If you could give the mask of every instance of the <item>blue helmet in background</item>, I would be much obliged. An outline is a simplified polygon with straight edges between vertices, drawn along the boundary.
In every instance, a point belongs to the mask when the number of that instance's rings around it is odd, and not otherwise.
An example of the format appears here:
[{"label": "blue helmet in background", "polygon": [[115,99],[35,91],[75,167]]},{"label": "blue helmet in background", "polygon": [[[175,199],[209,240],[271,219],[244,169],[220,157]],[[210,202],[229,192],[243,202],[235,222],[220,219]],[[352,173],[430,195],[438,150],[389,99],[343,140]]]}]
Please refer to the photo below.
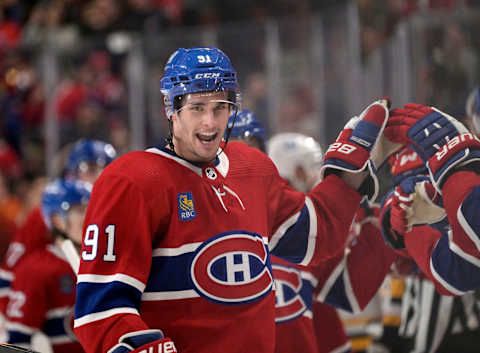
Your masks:
[{"label": "blue helmet in background", "polygon": [[86,205],[89,201],[92,188],[92,184],[83,181],[75,180],[57,179],[47,185],[43,193],[41,203],[42,215],[45,222],[49,229],[52,229],[52,216],[56,214],[65,219],[68,211],[74,206],[79,205]]},{"label": "blue helmet in background", "polygon": [[191,93],[215,91],[226,91],[229,93],[228,100],[237,105],[240,103],[239,87],[237,79],[237,74],[226,54],[214,47],[206,48],[197,47],[188,49],[181,48],[171,55],[165,67],[164,74],[161,80],[161,91],[165,98],[165,103],[167,116],[170,117],[176,109],[180,108],[178,98]]},{"label": "blue helmet in background", "polygon": [[93,163],[103,168],[115,159],[117,155],[116,151],[112,145],[98,140],[82,139],[73,145],[66,167],[67,171],[71,174],[76,175],[82,163]]},{"label": "blue helmet in background", "polygon": [[236,116],[236,117],[232,114],[229,119],[228,125],[233,126],[231,129],[230,138],[235,138],[237,139],[255,137],[261,142],[265,143],[266,137],[266,132],[264,126],[253,112],[249,110],[241,110]]}]

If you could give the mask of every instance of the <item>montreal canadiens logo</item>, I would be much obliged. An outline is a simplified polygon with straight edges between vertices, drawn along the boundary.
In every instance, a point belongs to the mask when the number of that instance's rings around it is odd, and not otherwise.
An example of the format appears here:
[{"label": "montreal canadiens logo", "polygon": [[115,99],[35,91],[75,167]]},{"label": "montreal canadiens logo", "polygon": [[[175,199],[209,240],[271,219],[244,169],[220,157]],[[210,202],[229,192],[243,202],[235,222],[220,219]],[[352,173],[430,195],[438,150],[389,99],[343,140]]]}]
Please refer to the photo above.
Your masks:
[{"label": "montreal canadiens logo", "polygon": [[307,309],[307,306],[301,296],[300,293],[302,289],[303,281],[300,272],[294,268],[287,267],[274,264],[273,266],[273,270],[275,281],[276,309],[275,322],[284,322],[298,317],[304,313]]},{"label": "montreal canadiens logo", "polygon": [[225,304],[245,304],[258,300],[266,295],[271,291],[273,284],[268,251],[261,236],[257,234],[243,231],[237,231],[219,234],[205,242],[196,250],[191,264],[190,275],[194,288],[202,297],[215,302]]}]

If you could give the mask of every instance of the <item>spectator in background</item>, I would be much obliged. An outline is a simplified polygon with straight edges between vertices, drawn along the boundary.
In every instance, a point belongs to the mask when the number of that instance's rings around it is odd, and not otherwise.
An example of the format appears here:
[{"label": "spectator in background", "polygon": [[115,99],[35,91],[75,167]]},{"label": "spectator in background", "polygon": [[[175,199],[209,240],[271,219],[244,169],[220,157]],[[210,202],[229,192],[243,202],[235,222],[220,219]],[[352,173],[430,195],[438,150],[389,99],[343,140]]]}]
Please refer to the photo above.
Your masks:
[{"label": "spectator in background", "polygon": [[468,95],[468,89],[473,86],[476,81],[478,73],[477,72],[478,59],[477,54],[473,51],[465,32],[458,24],[449,24],[448,26],[436,27],[432,29],[429,33],[426,52],[428,56],[427,60],[427,64],[423,69],[418,82],[421,99],[429,104],[458,115],[463,115],[463,105],[464,97]]},{"label": "spectator in background", "polygon": [[68,11],[75,7],[74,4],[75,0],[54,0],[50,1],[39,1],[33,8],[23,30],[22,37],[22,44],[29,46],[35,46],[42,45],[48,38],[56,45],[57,49],[72,49],[79,39],[79,33],[78,26],[73,22],[68,22]]}]

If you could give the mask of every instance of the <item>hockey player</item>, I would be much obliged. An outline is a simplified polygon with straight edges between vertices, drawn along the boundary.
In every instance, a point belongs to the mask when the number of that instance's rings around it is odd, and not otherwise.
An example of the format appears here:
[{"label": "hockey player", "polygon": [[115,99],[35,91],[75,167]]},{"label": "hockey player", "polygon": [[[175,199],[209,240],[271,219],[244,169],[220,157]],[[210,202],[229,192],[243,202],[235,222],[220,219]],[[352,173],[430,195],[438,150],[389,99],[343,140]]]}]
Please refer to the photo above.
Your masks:
[{"label": "hockey player", "polygon": [[[53,243],[49,243],[43,248],[37,250],[25,256],[24,260],[16,267],[15,278],[12,282],[6,314],[7,314],[8,343],[27,347],[31,346],[32,336],[37,332],[43,332],[49,339],[55,353],[84,352],[73,333],[73,308],[75,300],[75,275],[60,248]],[[82,229],[84,217],[92,186],[88,183],[82,181],[58,179],[47,185],[42,198],[41,207],[45,223],[55,237],[67,237],[80,246],[83,234]]]},{"label": "hockey player", "polygon": [[[0,269],[0,310],[4,315],[8,299],[8,293],[11,281],[13,280],[15,268],[27,254],[44,247],[48,244],[52,243],[53,239],[42,215],[40,206],[33,209],[28,215],[24,223],[15,234],[10,244],[6,255],[5,260]],[[75,143],[72,147],[65,169],[66,178],[73,178],[94,184],[93,183],[103,168],[116,158],[116,152],[112,145],[99,140],[82,139]]]},{"label": "hockey player", "polygon": [[95,184],[86,218],[75,310],[75,331],[87,352],[107,351],[111,353],[152,351],[179,352],[274,352],[274,293],[269,254],[266,247],[267,242],[272,253],[306,265],[333,256],[343,249],[350,225],[363,193],[361,183],[375,179],[370,157],[381,151],[376,149],[389,113],[383,104],[375,103],[351,122],[325,155],[325,179],[308,195],[295,191],[284,182],[266,155],[243,144],[222,142],[229,115],[238,108],[239,96],[236,73],[228,57],[216,48],[181,48],[169,58],[161,81],[171,133],[167,146],[127,153],[107,167]]}]

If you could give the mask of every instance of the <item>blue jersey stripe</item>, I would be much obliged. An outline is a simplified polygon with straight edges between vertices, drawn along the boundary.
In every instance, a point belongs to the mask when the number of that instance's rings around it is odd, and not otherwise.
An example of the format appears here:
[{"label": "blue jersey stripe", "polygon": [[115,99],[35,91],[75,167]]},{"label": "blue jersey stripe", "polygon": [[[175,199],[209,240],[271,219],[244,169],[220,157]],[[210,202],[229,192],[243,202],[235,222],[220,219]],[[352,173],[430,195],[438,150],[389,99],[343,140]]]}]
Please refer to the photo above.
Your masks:
[{"label": "blue jersey stripe", "polygon": [[[65,327],[65,323],[66,317],[62,317],[60,318],[56,318],[47,320],[44,327],[44,331],[47,336],[51,337],[68,335],[68,334]],[[70,322],[67,323],[70,324]]]},{"label": "blue jersey stripe", "polygon": [[480,268],[465,259],[454,252],[450,249],[448,235],[444,234],[438,242],[432,254],[432,264],[436,272],[449,284],[460,291],[465,292],[480,287]]},{"label": "blue jersey stripe", "polygon": [[190,266],[194,253],[190,252],[176,256],[156,256],[152,258],[152,262],[150,274],[145,290],[145,292],[153,292],[172,291],[187,290],[193,288],[188,274],[190,270]]},{"label": "blue jersey stripe", "polygon": [[9,330],[8,332],[9,336],[8,341],[9,344],[27,344],[29,345],[31,341],[31,335],[26,334],[18,331],[13,330]]},{"label": "blue jersey stripe", "polygon": [[134,287],[122,282],[115,281],[108,283],[101,283],[81,282],[77,284],[77,298],[82,298],[82,300],[77,300],[75,304],[75,319],[80,318],[86,315],[94,313],[101,312],[111,309],[125,307],[129,307],[138,309],[142,293]]},{"label": "blue jersey stripe", "polygon": [[271,252],[272,254],[282,258],[293,263],[300,263],[305,257],[308,247],[308,243],[310,228],[310,217],[307,206],[304,206],[301,211],[296,223],[289,227],[277,244]]},{"label": "blue jersey stripe", "polygon": [[461,211],[464,217],[471,229],[475,233],[474,235],[470,234],[470,236],[476,237],[476,239],[472,239],[472,241],[480,241],[480,217],[478,217],[478,210],[480,206],[480,187],[478,186],[472,189],[472,190],[462,203],[461,207]]},{"label": "blue jersey stripe", "polygon": [[353,312],[353,310],[349,300],[347,296],[344,282],[343,275],[340,275],[336,280],[334,284],[330,289],[325,299],[325,302],[331,305],[344,310],[351,312]]}]

